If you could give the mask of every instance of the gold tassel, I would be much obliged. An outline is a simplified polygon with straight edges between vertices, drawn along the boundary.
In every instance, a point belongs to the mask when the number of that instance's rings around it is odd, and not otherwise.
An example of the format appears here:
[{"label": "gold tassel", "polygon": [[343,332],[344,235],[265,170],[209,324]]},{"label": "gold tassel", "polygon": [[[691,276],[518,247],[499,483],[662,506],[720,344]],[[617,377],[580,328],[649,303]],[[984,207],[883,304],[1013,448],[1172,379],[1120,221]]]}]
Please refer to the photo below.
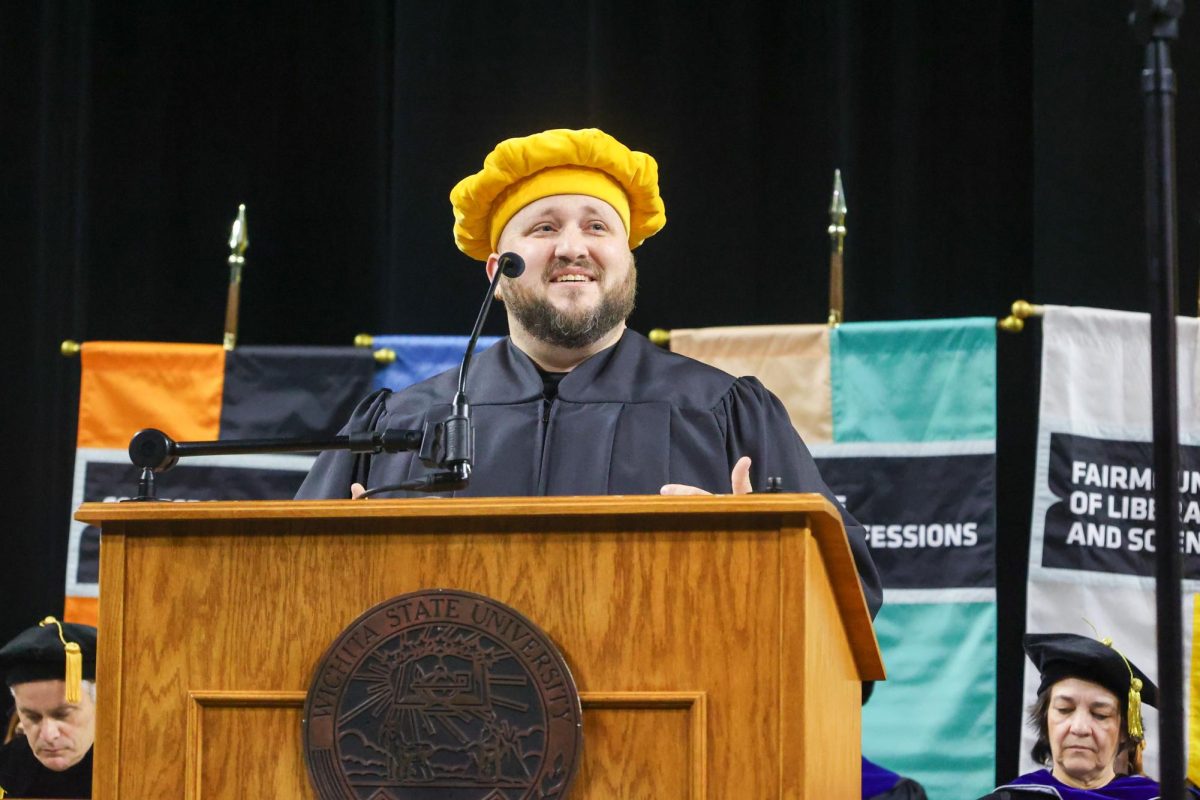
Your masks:
[{"label": "gold tassel", "polygon": [[77,704],[81,701],[82,687],[82,672],[83,664],[81,648],[76,642],[65,643],[66,657],[65,681],[66,685],[65,694],[66,703]]},{"label": "gold tassel", "polygon": [[51,623],[57,627],[60,640],[63,644],[65,653],[65,702],[70,703],[80,703],[82,694],[82,652],[78,643],[65,641],[61,623],[52,616],[48,616],[40,624],[41,628]]},{"label": "gold tassel", "polygon": [[1140,691],[1143,685],[1141,680],[1135,677],[1131,677],[1128,705],[1128,730],[1130,735],[1136,739],[1142,740],[1144,732],[1141,714],[1141,702]]},{"label": "gold tassel", "polygon": [[1099,638],[1099,633],[1094,625],[1088,619],[1082,618],[1093,629],[1102,644],[1110,648],[1121,657],[1126,666],[1130,676],[1130,686],[1127,709],[1127,726],[1130,736],[1140,741],[1144,739],[1144,731],[1141,712],[1141,699],[1140,692],[1143,687],[1142,681],[1134,676],[1131,664],[1121,651],[1116,649],[1111,637]]}]

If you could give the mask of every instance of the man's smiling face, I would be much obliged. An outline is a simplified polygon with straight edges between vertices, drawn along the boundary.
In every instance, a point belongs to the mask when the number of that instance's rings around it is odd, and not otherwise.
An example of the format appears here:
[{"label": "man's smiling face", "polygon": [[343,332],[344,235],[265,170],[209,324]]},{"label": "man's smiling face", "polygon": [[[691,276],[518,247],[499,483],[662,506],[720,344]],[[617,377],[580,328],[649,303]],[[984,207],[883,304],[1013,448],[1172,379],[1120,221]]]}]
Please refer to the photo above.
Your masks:
[{"label": "man's smiling face", "polygon": [[633,309],[636,287],[636,270],[622,219],[608,203],[587,195],[553,195],[530,203],[511,218],[499,236],[498,250],[518,252],[526,262],[525,274],[515,279],[503,278],[499,292],[508,309],[510,324],[519,326],[535,338],[556,346],[572,349],[589,346],[623,323]]}]

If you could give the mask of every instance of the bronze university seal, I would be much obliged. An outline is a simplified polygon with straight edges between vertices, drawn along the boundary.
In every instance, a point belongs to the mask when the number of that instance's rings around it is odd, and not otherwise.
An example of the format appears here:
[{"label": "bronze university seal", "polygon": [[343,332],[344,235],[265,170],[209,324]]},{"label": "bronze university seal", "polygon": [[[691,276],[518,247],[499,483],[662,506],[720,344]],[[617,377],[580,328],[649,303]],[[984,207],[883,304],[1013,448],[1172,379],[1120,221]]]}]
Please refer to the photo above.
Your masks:
[{"label": "bronze university seal", "polygon": [[560,800],[567,795],[582,746],[582,723],[579,696],[565,661],[549,638],[519,612],[485,596],[458,590],[424,590],[395,597],[366,611],[332,643],[315,670],[306,700],[303,724],[305,759],[311,781],[321,800]]}]

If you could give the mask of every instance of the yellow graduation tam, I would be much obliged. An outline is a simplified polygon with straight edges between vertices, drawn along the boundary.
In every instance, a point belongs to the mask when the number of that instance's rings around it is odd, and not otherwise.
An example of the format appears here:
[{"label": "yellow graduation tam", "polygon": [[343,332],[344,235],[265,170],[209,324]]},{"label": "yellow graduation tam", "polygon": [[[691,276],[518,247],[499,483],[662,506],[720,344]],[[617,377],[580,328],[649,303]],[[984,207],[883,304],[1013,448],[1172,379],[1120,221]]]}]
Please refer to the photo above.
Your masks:
[{"label": "yellow graduation tam", "polygon": [[632,150],[599,129],[568,130],[558,129],[503,141],[485,158],[483,170],[460,181],[449,194],[455,216],[454,237],[459,250],[482,262],[497,250],[498,239],[505,225],[521,208],[541,198],[563,194],[579,194],[597,197],[612,206],[624,222],[631,250],[665,226],[665,208],[659,192],[657,163],[650,155]]}]

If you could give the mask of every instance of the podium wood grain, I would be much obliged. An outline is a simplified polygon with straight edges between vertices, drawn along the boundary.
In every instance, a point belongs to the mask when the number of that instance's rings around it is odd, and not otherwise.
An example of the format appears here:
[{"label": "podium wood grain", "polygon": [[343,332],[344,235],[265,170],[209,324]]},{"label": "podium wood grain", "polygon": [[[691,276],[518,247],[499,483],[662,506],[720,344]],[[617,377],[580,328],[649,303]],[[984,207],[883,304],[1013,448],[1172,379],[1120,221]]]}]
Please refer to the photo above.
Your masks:
[{"label": "podium wood grain", "polygon": [[844,534],[830,505],[817,496],[777,495],[739,498],[541,498],[275,503],[85,504],[76,516],[102,528],[98,723],[95,798],[313,797],[302,765],[300,724],[303,697],[315,665],[334,638],[364,610],[397,594],[436,587],[465,589],[494,597],[532,618],[561,648],[584,699],[584,755],[571,798],[804,798],[856,796],[859,782],[859,678],[883,678],[882,666]]}]

